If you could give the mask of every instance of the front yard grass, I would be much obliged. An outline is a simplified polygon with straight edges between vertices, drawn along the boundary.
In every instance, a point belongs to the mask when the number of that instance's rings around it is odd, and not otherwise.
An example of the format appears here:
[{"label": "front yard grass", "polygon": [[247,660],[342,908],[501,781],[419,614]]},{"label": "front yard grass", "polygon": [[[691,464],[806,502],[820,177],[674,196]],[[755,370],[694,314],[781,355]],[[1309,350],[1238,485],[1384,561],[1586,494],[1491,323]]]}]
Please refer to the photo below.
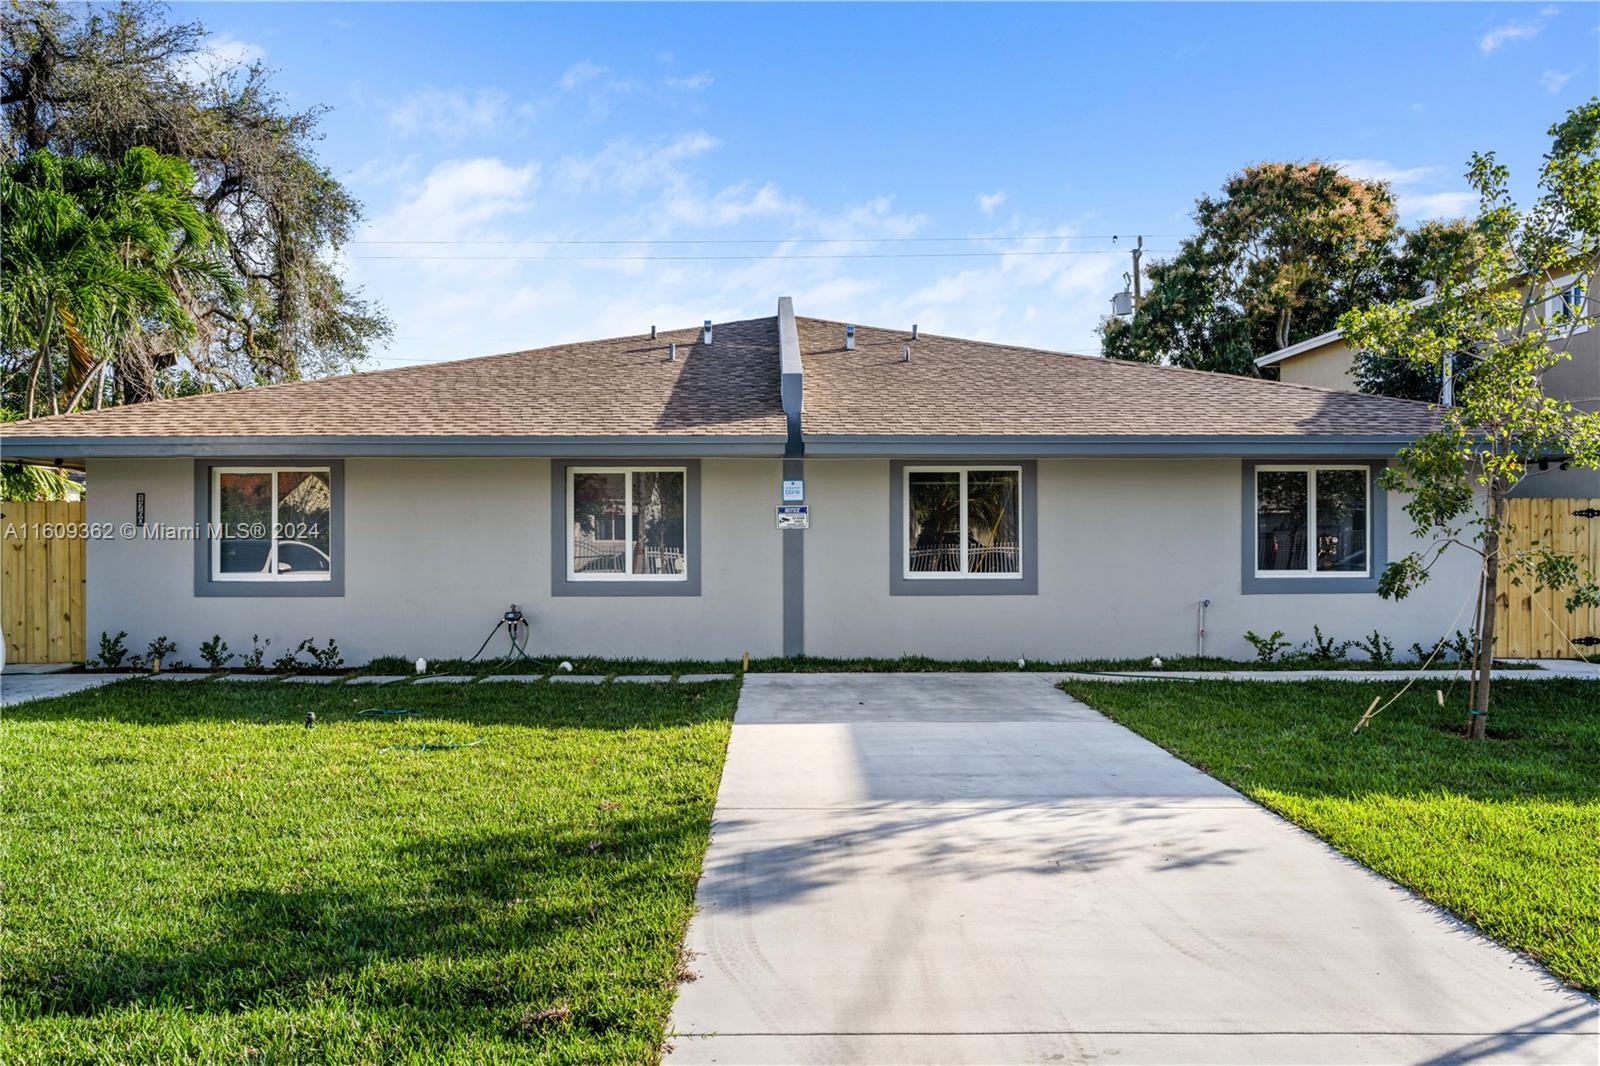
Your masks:
[{"label": "front yard grass", "polygon": [[[6,709],[0,728],[0,865],[5,909],[0,938],[0,1041],[6,1062],[655,1062],[683,961],[678,957],[707,840],[738,682],[664,686],[441,685],[392,688],[134,682]],[[375,708],[416,714],[360,715]]]},{"label": "front yard grass", "polygon": [[1487,742],[1473,744],[1453,733],[1465,720],[1463,685],[1456,685],[1444,709],[1437,704],[1434,684],[1420,683],[1357,735],[1350,730],[1376,695],[1392,695],[1397,685],[1350,682],[1268,683],[1231,682],[1062,683],[1067,692],[1326,840],[1341,851],[1446,908],[1503,943],[1530,954],[1567,982],[1592,993],[1600,991],[1600,682],[1552,681],[1495,681]]}]

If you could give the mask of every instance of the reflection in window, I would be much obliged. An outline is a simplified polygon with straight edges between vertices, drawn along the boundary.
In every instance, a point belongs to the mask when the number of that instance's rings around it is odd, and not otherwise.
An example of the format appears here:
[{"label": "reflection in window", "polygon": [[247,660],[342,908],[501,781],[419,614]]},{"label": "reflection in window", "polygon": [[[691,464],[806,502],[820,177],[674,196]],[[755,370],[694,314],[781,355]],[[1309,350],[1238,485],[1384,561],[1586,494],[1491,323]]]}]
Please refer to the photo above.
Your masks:
[{"label": "reflection in window", "polygon": [[1308,467],[1256,469],[1256,571],[1263,575],[1330,574],[1368,575],[1369,571],[1369,471],[1364,467]]},{"label": "reflection in window", "polygon": [[570,576],[576,579],[618,580],[635,579],[684,579],[687,575],[685,507],[687,478],[683,468],[659,469],[617,469],[569,471],[570,519],[568,553]]},{"label": "reflection in window", "polygon": [[906,470],[906,543],[905,572],[908,577],[935,576],[1020,576],[1022,571],[1020,534],[1021,474],[1019,469],[911,469]]}]

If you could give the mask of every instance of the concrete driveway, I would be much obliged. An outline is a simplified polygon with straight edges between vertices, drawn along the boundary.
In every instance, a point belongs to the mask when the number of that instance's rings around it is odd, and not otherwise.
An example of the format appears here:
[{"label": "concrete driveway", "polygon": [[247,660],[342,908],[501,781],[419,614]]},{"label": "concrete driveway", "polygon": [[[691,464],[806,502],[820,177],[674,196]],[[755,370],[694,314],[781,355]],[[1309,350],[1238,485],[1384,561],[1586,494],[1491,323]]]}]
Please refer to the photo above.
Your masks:
[{"label": "concrete driveway", "polygon": [[1295,1063],[1596,1062],[1600,1042],[1594,1001],[1563,989],[1547,975],[1061,692],[1037,674],[816,675],[747,675],[716,808],[716,825],[687,942],[699,980],[682,986],[672,1019],[673,1063]]}]

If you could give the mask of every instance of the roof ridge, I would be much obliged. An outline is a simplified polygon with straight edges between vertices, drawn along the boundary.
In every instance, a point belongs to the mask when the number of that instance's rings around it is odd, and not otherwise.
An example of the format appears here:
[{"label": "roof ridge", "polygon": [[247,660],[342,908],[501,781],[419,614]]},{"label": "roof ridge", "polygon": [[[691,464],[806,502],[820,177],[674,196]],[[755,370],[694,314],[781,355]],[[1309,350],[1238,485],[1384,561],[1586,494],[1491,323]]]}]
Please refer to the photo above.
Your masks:
[{"label": "roof ridge", "polygon": [[[1431,410],[1436,405],[1423,401],[1356,392],[1214,371],[1080,353],[931,333],[919,329],[919,338],[934,338],[1010,351],[1085,360],[1111,367],[1139,371],[1170,372],[1265,386],[1275,389],[1301,390],[1418,406]],[[809,316],[797,316],[797,321],[842,326],[852,323]],[[853,322],[857,328],[890,332],[896,332],[891,328]]]},{"label": "roof ridge", "polygon": [[[512,358],[518,356],[533,356],[576,347],[600,346],[635,340],[649,341],[649,335],[641,333],[565,342],[532,348],[405,366],[353,371],[344,373],[190,394],[185,396],[165,397],[139,404],[124,405],[23,419],[5,425],[53,425],[61,421],[100,417],[119,411],[149,410],[197,400],[242,395],[257,395],[263,392],[299,387],[306,387],[386,376],[435,373],[442,369]],[[734,327],[775,319],[775,315],[715,323],[724,327]],[[697,334],[703,328],[699,325],[658,330],[658,335],[681,333]]]}]

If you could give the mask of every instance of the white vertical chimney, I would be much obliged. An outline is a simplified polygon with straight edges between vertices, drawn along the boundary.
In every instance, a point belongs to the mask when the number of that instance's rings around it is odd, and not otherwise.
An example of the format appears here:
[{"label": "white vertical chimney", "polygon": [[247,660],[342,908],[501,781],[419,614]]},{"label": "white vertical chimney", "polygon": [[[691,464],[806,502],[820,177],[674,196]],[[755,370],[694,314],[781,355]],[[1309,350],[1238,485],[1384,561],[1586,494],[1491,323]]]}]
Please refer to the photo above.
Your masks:
[{"label": "white vertical chimney", "polygon": [[846,350],[854,351],[856,346],[855,331],[855,326],[852,324],[847,324],[845,328],[845,346]]},{"label": "white vertical chimney", "polygon": [[668,357],[669,361],[676,361],[677,355],[677,346],[675,342],[669,344],[669,355]]},{"label": "white vertical chimney", "polygon": [[914,341],[918,339],[919,331],[918,325],[914,323],[911,332],[911,339]]},{"label": "white vertical chimney", "polygon": [[657,339],[657,328],[654,324],[650,328],[650,338],[652,341]]},{"label": "white vertical chimney", "polygon": [[911,360],[911,345],[904,345],[902,351],[902,357],[901,361],[908,364]]},{"label": "white vertical chimney", "polygon": [[703,332],[703,342],[708,345],[713,342],[713,325],[710,319],[704,321]]}]

